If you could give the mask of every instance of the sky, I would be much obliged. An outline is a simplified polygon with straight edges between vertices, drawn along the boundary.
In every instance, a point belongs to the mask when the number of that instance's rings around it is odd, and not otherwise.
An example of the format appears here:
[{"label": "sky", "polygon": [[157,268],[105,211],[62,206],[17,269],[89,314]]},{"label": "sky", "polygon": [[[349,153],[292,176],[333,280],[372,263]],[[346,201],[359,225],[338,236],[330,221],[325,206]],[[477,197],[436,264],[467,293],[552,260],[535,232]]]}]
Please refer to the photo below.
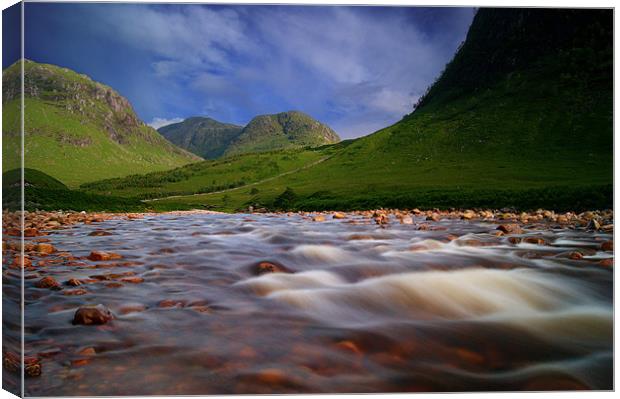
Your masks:
[{"label": "sky", "polygon": [[[329,125],[343,138],[353,138],[368,134],[396,122],[412,111],[414,102],[438,76],[465,37],[475,11],[470,8],[368,7],[334,6],[254,6],[246,5],[25,3],[25,55],[27,59],[67,67],[112,87],[129,99],[140,118],[156,128],[192,116],[208,116],[220,121],[244,125],[257,115],[300,110]],[[4,57],[3,68],[11,63],[11,57]]]}]

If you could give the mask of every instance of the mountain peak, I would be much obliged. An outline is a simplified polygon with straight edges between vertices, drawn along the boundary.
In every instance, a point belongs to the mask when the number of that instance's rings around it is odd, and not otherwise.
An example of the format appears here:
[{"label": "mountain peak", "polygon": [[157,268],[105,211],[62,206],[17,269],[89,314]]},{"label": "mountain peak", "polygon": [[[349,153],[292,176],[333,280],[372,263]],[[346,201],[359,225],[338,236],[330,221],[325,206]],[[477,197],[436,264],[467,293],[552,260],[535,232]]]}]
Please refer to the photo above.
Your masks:
[{"label": "mountain peak", "polygon": [[244,127],[231,124],[223,123],[209,117],[197,116],[185,118],[184,121],[161,127],[157,130],[171,142],[191,152],[207,159],[214,159],[220,157],[226,150],[230,144],[241,132]]},{"label": "mountain peak", "polygon": [[340,137],[331,128],[300,111],[294,110],[275,114],[258,115],[252,119],[226,152],[227,155],[249,152],[262,152],[286,148],[315,147],[340,142]]}]

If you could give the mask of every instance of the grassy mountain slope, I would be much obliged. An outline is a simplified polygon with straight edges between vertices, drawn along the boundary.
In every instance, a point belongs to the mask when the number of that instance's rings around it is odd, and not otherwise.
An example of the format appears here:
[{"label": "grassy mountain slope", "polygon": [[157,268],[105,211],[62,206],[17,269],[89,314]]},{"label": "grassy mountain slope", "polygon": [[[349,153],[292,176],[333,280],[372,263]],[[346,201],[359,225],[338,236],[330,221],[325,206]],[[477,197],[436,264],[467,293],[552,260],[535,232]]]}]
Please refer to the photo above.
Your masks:
[{"label": "grassy mountain slope", "polygon": [[242,153],[272,151],[278,149],[308,147],[315,147],[340,141],[339,137],[332,129],[300,111],[290,111],[272,115],[263,115],[253,118],[232,143],[225,153],[227,155],[233,155]]},{"label": "grassy mountain slope", "polygon": [[206,159],[214,159],[222,156],[233,140],[237,138],[244,127],[231,124],[223,123],[217,121],[211,118],[203,117],[188,118],[181,122],[161,127],[158,130],[161,134],[174,144]]},{"label": "grassy mountain slope", "polygon": [[320,148],[306,149],[294,149],[271,152],[245,154],[191,164],[172,170],[105,180],[83,184],[80,188],[93,193],[145,199],[219,191],[248,185],[283,174],[288,173],[328,158],[335,150],[329,146]]},{"label": "grassy mountain slope", "polygon": [[[25,161],[26,167],[42,171],[72,187],[87,181],[138,173],[169,169],[201,159],[173,145],[137,118],[128,101],[109,87],[93,81],[85,75],[78,74],[68,69],[46,64],[41,64],[26,60],[24,65],[25,75]],[[17,153],[20,145],[19,104],[18,88],[20,84],[20,63],[18,62],[3,71],[3,155]],[[20,167],[15,156],[3,156],[3,169],[7,170]]]},{"label": "grassy mountain slope", "polygon": [[355,141],[328,160],[311,168],[259,185],[260,195],[252,197],[240,191],[171,200],[160,206],[214,206],[229,210],[240,209],[253,202],[269,205],[289,186],[298,195],[294,207],[310,209],[392,206],[490,206],[545,207],[556,208],[611,206],[613,176],[612,11],[605,10],[480,9],[473,22],[465,42],[440,77],[421,100],[416,110],[398,123]]}]

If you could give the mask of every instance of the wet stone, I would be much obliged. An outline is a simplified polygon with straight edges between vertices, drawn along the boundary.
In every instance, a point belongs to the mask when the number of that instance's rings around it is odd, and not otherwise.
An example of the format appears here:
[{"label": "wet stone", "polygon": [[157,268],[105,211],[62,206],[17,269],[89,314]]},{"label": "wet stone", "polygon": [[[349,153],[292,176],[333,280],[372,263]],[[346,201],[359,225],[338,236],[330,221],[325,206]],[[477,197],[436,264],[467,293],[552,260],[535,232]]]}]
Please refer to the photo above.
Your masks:
[{"label": "wet stone", "polygon": [[88,236],[108,236],[113,235],[113,234],[107,231],[103,230],[96,230],[88,234]]},{"label": "wet stone", "polygon": [[60,289],[60,284],[52,277],[48,276],[43,278],[35,283],[35,287],[39,288],[52,289]]},{"label": "wet stone", "polygon": [[71,279],[65,282],[65,285],[72,286],[79,286],[83,284],[81,280],[74,278]]},{"label": "wet stone", "polygon": [[36,247],[36,251],[40,253],[49,254],[55,252],[55,248],[51,244],[47,243],[38,243]]},{"label": "wet stone", "polygon": [[523,232],[522,231],[521,227],[517,224],[502,224],[497,227],[497,231],[498,230],[502,231],[505,234],[520,234]]},{"label": "wet stone", "polygon": [[600,248],[604,251],[612,251],[612,253],[614,249],[613,241],[606,241],[602,243]]},{"label": "wet stone", "polygon": [[291,271],[283,265],[264,261],[266,262],[259,262],[253,267],[255,274],[260,275],[268,273],[291,273]]},{"label": "wet stone", "polygon": [[95,306],[84,306],[79,308],[76,312],[73,319],[73,324],[90,325],[100,325],[105,324],[110,321],[113,317],[111,311],[103,305],[100,304]]},{"label": "wet stone", "polygon": [[92,261],[100,261],[115,260],[120,259],[123,257],[119,254],[113,253],[111,252],[97,251],[92,251],[87,258]]}]

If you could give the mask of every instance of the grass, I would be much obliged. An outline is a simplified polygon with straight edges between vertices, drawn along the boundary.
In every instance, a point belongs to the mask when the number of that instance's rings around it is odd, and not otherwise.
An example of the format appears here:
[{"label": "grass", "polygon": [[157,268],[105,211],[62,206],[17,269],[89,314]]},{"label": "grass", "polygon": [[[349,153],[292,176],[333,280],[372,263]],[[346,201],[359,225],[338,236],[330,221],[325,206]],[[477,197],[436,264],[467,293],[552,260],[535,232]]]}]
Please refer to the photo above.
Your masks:
[{"label": "grass", "polygon": [[199,193],[211,192],[246,186],[250,184],[301,168],[330,156],[334,150],[329,146],[324,148],[287,150],[264,153],[246,154],[192,164],[172,170],[141,175],[134,175],[123,178],[111,179],[83,184],[80,189],[95,193],[144,199],[157,198],[174,195],[189,195]]},{"label": "grass", "polygon": [[[175,147],[151,128],[139,122],[128,104],[126,109],[113,110],[103,97],[92,94],[97,90],[104,92],[110,89],[70,70],[49,65],[26,61],[25,66],[26,76],[38,90],[36,96],[26,96],[25,101],[25,167],[43,171],[73,188],[87,181],[169,169],[199,160],[200,159]],[[3,170],[19,168],[20,128],[19,98],[13,98],[3,103]],[[3,72],[3,80],[9,88],[15,80],[16,64]],[[123,108],[123,99],[117,94],[111,95]],[[66,87],[78,87],[74,89],[63,89]]]}]

